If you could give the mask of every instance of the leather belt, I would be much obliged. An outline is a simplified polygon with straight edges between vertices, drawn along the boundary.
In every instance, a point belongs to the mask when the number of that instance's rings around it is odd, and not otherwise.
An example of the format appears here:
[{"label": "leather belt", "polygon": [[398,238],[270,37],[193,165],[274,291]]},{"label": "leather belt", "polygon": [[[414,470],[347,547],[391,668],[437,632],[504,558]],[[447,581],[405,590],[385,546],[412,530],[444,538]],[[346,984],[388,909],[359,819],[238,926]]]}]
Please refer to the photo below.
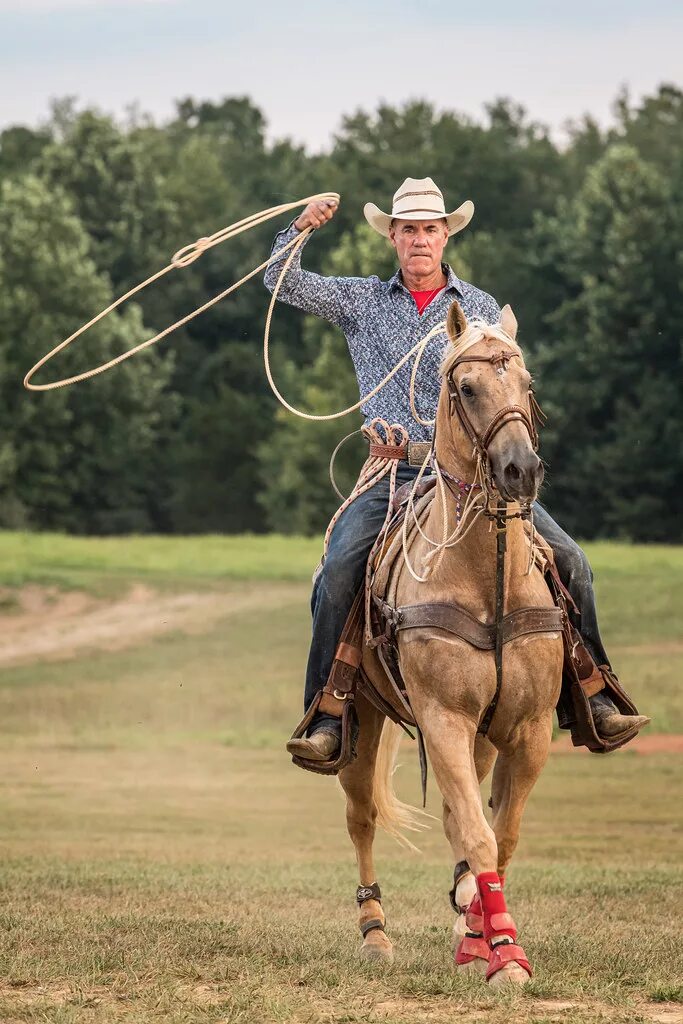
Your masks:
[{"label": "leather belt", "polygon": [[387,459],[395,459],[407,462],[410,466],[419,467],[423,464],[431,448],[431,442],[409,442],[404,445],[386,445],[375,443],[369,443],[369,453],[371,457]]}]

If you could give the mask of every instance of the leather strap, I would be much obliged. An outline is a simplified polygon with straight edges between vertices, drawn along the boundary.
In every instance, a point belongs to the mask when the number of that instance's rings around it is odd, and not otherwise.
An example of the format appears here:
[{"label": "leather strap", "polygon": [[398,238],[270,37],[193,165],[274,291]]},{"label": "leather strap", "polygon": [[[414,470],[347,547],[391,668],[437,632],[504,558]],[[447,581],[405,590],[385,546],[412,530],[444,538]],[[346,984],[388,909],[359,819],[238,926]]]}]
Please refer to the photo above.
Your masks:
[{"label": "leather strap", "polygon": [[579,683],[586,697],[589,698],[602,691],[605,687],[605,681],[603,676],[599,669],[593,665],[591,674],[586,678],[580,678]]},{"label": "leather strap", "polygon": [[[395,632],[418,628],[438,628],[451,633],[481,650],[495,650],[495,623],[482,622],[465,609],[456,604],[444,604],[436,603],[399,607],[394,615]],[[558,632],[562,630],[562,613],[558,607],[530,607],[516,610],[503,616],[502,643],[507,643],[523,635],[535,633]]]},{"label": "leather strap", "polygon": [[[391,720],[400,726],[408,734],[411,739],[416,739],[405,723],[405,715],[410,712],[410,708],[405,702],[403,695],[399,693],[401,701],[401,707],[400,711],[386,699],[376,688],[365,672],[361,669],[358,682],[358,689],[370,703]],[[392,674],[384,666],[387,673],[387,678],[391,684],[393,689],[397,691],[397,685]],[[411,713],[410,714],[410,724],[415,724]]]},{"label": "leather strap", "polygon": [[368,932],[375,929],[385,931],[385,926],[381,919],[374,918],[360,924],[360,930],[363,937],[365,937]]},{"label": "leather strap", "polygon": [[478,731],[481,735],[486,735],[498,704],[502,688],[503,676],[504,616],[504,588],[505,578],[504,573],[507,536],[506,505],[502,500],[497,506],[496,526],[497,540],[496,573],[495,624],[494,647],[495,655],[496,687],[494,695],[481,720]]},{"label": "leather strap", "polygon": [[359,907],[368,900],[373,899],[381,903],[381,891],[378,883],[374,882],[369,886],[365,886],[359,885],[356,892],[356,901]]},{"label": "leather strap", "polygon": [[369,451],[370,457],[377,458],[395,460],[402,460],[406,459],[407,453],[407,445],[387,445],[371,442],[369,446]]},{"label": "leather strap", "polygon": [[596,730],[589,698],[596,682],[595,671],[601,676],[604,688],[621,713],[627,715],[638,715],[637,709],[608,665],[596,666],[582,642],[578,632],[569,620],[568,609],[568,597],[556,574],[549,570],[546,579],[562,613],[564,650],[563,683],[563,693],[573,705],[574,719],[570,724],[573,746],[585,746],[593,753],[608,753],[626,744],[638,734],[638,726],[628,728],[616,736],[608,738],[601,737]]},{"label": "leather strap", "polygon": [[318,708],[320,712],[339,717],[343,715],[345,703],[354,699],[359,667],[362,657],[364,602],[364,588],[360,588],[352,606],[336,650],[332,668],[326,684],[322,692]]},{"label": "leather strap", "polygon": [[362,649],[348,643],[340,642],[337,647],[335,655],[336,660],[341,661],[355,668],[360,666],[362,659]]},{"label": "leather strap", "polygon": [[405,461],[412,466],[421,466],[432,448],[431,442],[408,442],[403,445],[392,445],[375,442],[369,442],[369,457],[376,458]]}]

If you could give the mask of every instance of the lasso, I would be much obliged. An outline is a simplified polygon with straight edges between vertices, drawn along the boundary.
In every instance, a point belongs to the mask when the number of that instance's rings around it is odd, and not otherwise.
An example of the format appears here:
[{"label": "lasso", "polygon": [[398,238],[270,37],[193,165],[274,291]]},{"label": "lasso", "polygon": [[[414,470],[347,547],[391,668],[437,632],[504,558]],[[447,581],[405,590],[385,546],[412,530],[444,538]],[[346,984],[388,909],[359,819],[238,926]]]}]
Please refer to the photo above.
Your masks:
[{"label": "lasso", "polygon": [[[378,385],[352,405],[342,410],[327,414],[311,414],[293,407],[280,392],[272,376],[269,351],[270,331],[274,308],[281,285],[297,252],[314,228],[308,227],[260,265],[233,284],[176,322],[129,350],[93,368],[63,379],[42,384],[33,383],[34,375],[56,355],[125,302],[172,271],[190,266],[206,251],[279,215],[316,201],[340,201],[339,193],[325,192],[293,202],[279,205],[249,216],[183,247],[175,253],[168,265],[122,295],[40,359],[27,373],[23,383],[29,391],[48,391],[64,387],[99,375],[165,338],[216,304],[288,252],[287,258],[273,290],[266,317],[263,347],[264,367],[270,387],[278,401],[291,413],[306,420],[319,422],[335,420],[356,411],[383,388],[411,358],[415,357],[410,383],[410,404],[413,418],[422,425],[432,425],[433,421],[423,420],[415,406],[415,390],[418,370],[425,348],[432,338],[445,332],[445,321],[440,322],[413,346],[394,366]],[[332,519],[325,538],[325,549],[332,528],[344,509],[354,500],[385,476],[391,466],[381,466],[374,459],[372,465],[366,464],[355,487]],[[443,535],[441,541],[433,541],[425,536],[414,514],[414,487],[410,495],[404,529],[407,533],[408,514],[412,515],[421,533],[433,548],[429,560],[455,542],[469,516],[465,516],[449,537],[444,503]],[[333,461],[343,441],[334,451],[330,465],[330,473],[333,485],[342,498],[333,477]],[[419,483],[431,456],[431,452],[423,463],[414,486]],[[439,466],[435,463],[440,492],[445,496]],[[395,484],[395,471],[392,476],[390,508]],[[408,560],[409,570],[417,580],[423,578],[416,575]]]}]

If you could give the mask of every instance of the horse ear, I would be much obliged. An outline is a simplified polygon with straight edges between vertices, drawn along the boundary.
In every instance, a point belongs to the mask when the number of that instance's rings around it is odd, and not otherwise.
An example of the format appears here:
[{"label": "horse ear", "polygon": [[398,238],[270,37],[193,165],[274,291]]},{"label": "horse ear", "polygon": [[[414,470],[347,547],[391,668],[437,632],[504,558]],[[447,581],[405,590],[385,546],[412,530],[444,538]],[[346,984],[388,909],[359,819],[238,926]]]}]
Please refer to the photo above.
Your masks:
[{"label": "horse ear", "polygon": [[448,335],[452,343],[455,344],[467,328],[467,320],[463,311],[457,300],[454,300],[450,307],[447,315],[446,326]]},{"label": "horse ear", "polygon": [[518,328],[518,323],[510,305],[506,304],[501,311],[500,320],[501,328],[515,341]]}]

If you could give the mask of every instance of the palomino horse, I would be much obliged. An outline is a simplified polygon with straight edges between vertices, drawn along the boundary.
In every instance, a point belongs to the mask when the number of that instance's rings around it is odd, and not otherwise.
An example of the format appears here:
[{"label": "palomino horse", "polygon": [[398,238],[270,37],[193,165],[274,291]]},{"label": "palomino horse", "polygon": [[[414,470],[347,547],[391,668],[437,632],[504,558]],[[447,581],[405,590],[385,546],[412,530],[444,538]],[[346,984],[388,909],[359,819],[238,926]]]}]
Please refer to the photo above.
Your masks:
[{"label": "palomino horse", "polygon": [[[454,934],[461,939],[456,962],[460,969],[482,969],[492,985],[526,982],[531,972],[506,905],[502,884],[518,839],[523,808],[549,754],[553,713],[560,692],[563,655],[561,631],[518,637],[505,645],[503,681],[498,703],[486,737],[477,731],[497,689],[494,655],[436,629],[413,629],[398,635],[400,664],[410,700],[443,800],[443,824],[457,866],[452,903],[459,913]],[[456,301],[449,311],[447,326],[450,343],[442,365],[442,383],[435,424],[435,456],[446,480],[473,481],[476,475],[476,447],[485,452],[490,483],[510,511],[535,499],[543,472],[531,440],[530,377],[515,339],[518,324],[509,306],[502,311],[500,325],[488,326],[478,321],[469,325]],[[376,823],[397,836],[400,826],[416,826],[418,812],[395,798],[391,778],[402,732],[359,694],[360,728],[357,759],[339,773],[347,801],[347,826],[356,851],[360,877],[359,901],[364,958],[391,959],[392,945],[383,928],[385,919],[378,895],[372,849]],[[473,519],[457,544],[443,548],[434,559],[434,546],[418,534],[410,551],[411,566],[434,565],[425,582],[419,582],[400,559],[391,586],[393,606],[457,602],[478,619],[493,622],[496,585],[496,526],[483,514]],[[505,610],[553,607],[552,597],[539,570],[529,571],[529,543],[520,517],[508,519],[504,595]],[[439,487],[423,528],[426,537],[438,540],[447,521],[452,529],[461,510],[452,489]],[[375,651],[366,646],[361,665],[379,692],[386,692],[385,676]],[[494,764],[492,791],[493,827],[483,813],[480,784]],[[480,505],[486,499],[486,488],[480,492]]]}]

